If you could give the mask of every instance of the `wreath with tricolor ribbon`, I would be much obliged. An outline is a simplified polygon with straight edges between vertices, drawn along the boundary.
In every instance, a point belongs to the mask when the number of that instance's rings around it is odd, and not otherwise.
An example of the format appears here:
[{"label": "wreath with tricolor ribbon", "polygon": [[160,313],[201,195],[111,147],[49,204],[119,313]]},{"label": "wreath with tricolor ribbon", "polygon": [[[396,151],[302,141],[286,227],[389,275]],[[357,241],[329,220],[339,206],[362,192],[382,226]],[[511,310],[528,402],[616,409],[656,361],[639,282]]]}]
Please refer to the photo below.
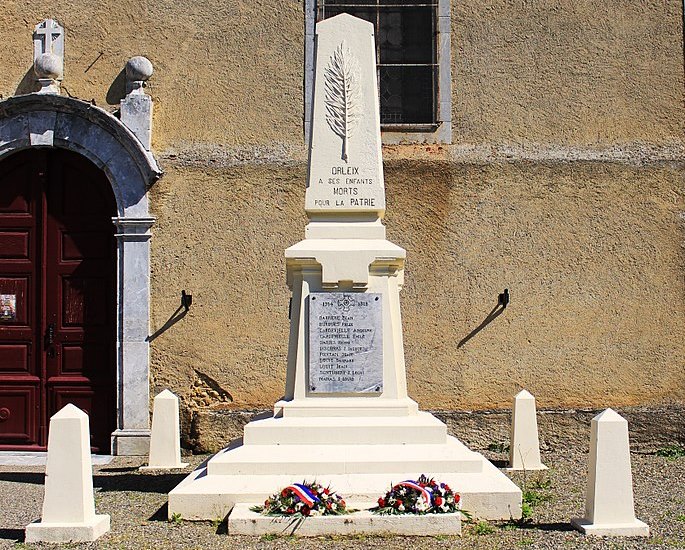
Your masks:
[{"label": "wreath with tricolor ribbon", "polygon": [[433,514],[462,512],[466,516],[460,509],[460,495],[456,493],[445,483],[440,483],[422,474],[417,480],[407,480],[393,485],[387,493],[377,501],[378,506],[370,510],[377,514]]},{"label": "wreath with tricolor ribbon", "polygon": [[263,506],[255,506],[251,508],[252,511],[271,516],[282,516],[305,517],[319,515],[340,515],[350,513],[343,498],[334,491],[315,482],[310,483],[304,482],[290,485],[266,499]]}]

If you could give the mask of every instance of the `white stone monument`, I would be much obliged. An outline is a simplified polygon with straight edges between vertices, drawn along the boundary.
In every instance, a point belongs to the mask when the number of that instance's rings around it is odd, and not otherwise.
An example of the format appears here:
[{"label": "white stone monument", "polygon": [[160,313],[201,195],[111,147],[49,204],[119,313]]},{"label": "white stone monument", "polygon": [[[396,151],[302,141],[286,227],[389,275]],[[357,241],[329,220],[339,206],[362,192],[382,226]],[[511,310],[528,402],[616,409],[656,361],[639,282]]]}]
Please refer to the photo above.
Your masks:
[{"label": "white stone monument", "polygon": [[26,526],[26,543],[45,542],[57,543],[94,541],[110,529],[110,515],[96,515],[94,503],[89,425],[88,415],[70,403],[50,418],[50,422],[43,508],[41,521]]},{"label": "white stone monument", "polygon": [[571,520],[572,525],[584,534],[600,536],[649,536],[649,526],[635,517],[634,509],[628,428],[627,421],[613,410],[609,408],[592,419],[591,426],[590,457],[586,494],[585,517]]},{"label": "white stone monument", "polygon": [[287,282],[293,293],[285,394],[270,417],[247,424],[243,439],[216,455],[169,493],[169,514],[180,513],[186,519],[209,519],[223,515],[237,503],[258,503],[281,488],[305,478],[333,486],[345,499],[372,505],[392,484],[426,474],[445,482],[462,495],[463,507],[480,518],[507,519],[520,516],[521,491],[487,460],[447,434],[445,423],[420,410],[407,393],[399,294],[403,283],[405,250],[387,240],[381,220],[385,206],[373,25],[346,13],[318,23],[312,135],[305,206],[309,221],[304,240],[286,250]]},{"label": "white stone monument", "polygon": [[167,389],[154,397],[152,427],[148,465],[140,469],[167,469],[184,468],[189,464],[181,462],[180,439],[179,406],[178,397]]},{"label": "white stone monument", "polygon": [[535,397],[526,390],[522,390],[515,396],[512,413],[510,447],[509,470],[515,471],[524,470],[544,470],[548,468],[542,464],[540,457],[538,429],[537,424]]}]

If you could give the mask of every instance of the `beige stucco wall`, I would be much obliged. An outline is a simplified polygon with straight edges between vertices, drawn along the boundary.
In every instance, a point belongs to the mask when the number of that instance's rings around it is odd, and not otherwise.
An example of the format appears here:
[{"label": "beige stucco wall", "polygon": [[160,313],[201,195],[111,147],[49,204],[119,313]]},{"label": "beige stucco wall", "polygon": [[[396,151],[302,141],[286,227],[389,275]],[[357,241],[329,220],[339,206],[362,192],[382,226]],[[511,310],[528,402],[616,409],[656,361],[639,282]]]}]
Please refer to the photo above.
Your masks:
[{"label": "beige stucco wall", "polygon": [[[685,399],[683,169],[683,10],[681,0],[642,0],[630,2],[467,0],[452,3],[453,145],[385,147],[389,239],[408,249],[406,284],[402,297],[409,389],[422,407],[432,409],[505,407],[521,386],[531,390],[543,407],[630,405]],[[178,307],[181,288],[195,295],[190,313],[152,341],[153,390],[168,387],[181,395],[185,407],[267,408],[283,391],[288,324],[283,249],[303,237],[306,152],[302,139],[304,38],[303,1],[289,0],[76,3],[56,0],[46,12],[40,4],[6,0],[0,13],[1,96],[31,91],[32,26],[46,16],[56,17],[67,29],[64,92],[114,111],[123,91],[122,68],[129,57],[143,53],[153,61],[156,70],[148,88],[155,101],[154,150],[167,174],[150,191],[151,209],[157,218],[152,245],[152,333],[161,327]],[[510,307],[462,347],[457,344],[485,319],[505,286],[512,294]]]},{"label": "beige stucco wall", "polygon": [[611,143],[681,141],[683,134],[682,95],[683,91],[682,2],[670,0],[593,1],[585,0],[536,0],[521,2],[509,0],[453,1],[453,89],[456,100],[453,104],[454,138],[458,143],[493,142],[576,144],[590,145]]},{"label": "beige stucco wall", "polygon": [[[517,162],[476,165],[399,160],[386,162],[388,239],[408,249],[406,284],[402,297],[409,390],[424,408],[486,408],[507,406],[518,389],[527,387],[544,407],[624,405],[685,398],[683,265],[682,170],[665,163],[644,167],[615,163],[580,162],[535,164]],[[203,394],[216,382],[230,397],[209,399],[214,406],[269,407],[283,392],[288,330],[288,294],[285,284],[283,249],[301,238],[304,164],[294,166],[241,166],[211,170],[177,168],[154,186],[151,196],[158,221],[153,242],[153,329],[162,326],[177,307],[180,288],[193,290],[195,302],[188,315],[154,341],[155,387],[172,386],[194,404],[203,405]],[[506,311],[461,347],[457,345],[490,314],[502,289],[509,288],[512,300]]]},{"label": "beige stucco wall", "polygon": [[[682,99],[683,81],[682,2],[678,0],[646,0],[597,2],[570,0],[515,2],[508,0],[452,0],[453,117],[455,143],[605,144],[612,143],[681,141],[683,132]],[[239,146],[278,143],[301,145],[303,112],[304,0],[200,0],[192,2],[122,0],[115,2],[94,3],[54,0],[49,6],[17,0],[5,0],[0,12],[2,75],[0,92],[5,98],[30,86],[32,27],[45,17],[56,17],[67,30],[64,92],[114,109],[123,92],[123,80],[117,78],[129,56],[148,55],[157,69],[149,89],[156,102],[154,144],[158,151],[198,142]]]}]

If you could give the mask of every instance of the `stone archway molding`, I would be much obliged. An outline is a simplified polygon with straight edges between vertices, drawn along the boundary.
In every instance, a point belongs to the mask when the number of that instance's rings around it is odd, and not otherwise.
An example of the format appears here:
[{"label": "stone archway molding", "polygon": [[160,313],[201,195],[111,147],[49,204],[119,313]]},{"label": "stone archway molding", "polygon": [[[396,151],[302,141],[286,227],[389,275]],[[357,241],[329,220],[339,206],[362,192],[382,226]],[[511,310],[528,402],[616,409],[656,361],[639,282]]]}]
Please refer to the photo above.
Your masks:
[{"label": "stone archway molding", "polygon": [[146,455],[149,447],[149,343],[150,279],[150,229],[155,219],[149,215],[147,189],[163,174],[153,156],[121,121],[103,109],[81,100],[50,94],[31,94],[10,98],[0,103],[0,160],[13,152],[32,147],[58,147],[76,152],[88,158],[105,173],[112,187],[117,205],[117,216],[112,220],[116,227],[117,247],[117,331],[116,346],[117,390],[117,428],[112,435],[112,453],[120,455]]}]

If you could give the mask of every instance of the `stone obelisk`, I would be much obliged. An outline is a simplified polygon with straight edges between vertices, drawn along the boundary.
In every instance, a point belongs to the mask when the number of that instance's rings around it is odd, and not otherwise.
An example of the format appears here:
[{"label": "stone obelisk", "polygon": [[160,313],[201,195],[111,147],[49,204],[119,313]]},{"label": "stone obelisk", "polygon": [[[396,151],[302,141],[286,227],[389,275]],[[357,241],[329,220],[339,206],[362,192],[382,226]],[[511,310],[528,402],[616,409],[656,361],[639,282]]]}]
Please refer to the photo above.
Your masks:
[{"label": "stone obelisk", "polygon": [[461,493],[465,508],[479,517],[508,519],[520,515],[521,491],[486,459],[447,434],[446,425],[429,413],[421,412],[407,393],[399,294],[403,284],[405,250],[387,240],[381,220],[385,206],[373,25],[344,13],[317,24],[317,43],[311,141],[305,207],[309,220],[303,240],[286,250],[287,284],[293,292],[285,396],[275,404],[273,415],[247,424],[242,442],[219,453],[169,494],[169,514],[180,513],[186,519],[210,519],[226,513],[235,503],[257,503],[284,486],[307,479],[330,485],[347,499],[371,505],[392,483],[415,478],[423,472],[449,484]]}]

